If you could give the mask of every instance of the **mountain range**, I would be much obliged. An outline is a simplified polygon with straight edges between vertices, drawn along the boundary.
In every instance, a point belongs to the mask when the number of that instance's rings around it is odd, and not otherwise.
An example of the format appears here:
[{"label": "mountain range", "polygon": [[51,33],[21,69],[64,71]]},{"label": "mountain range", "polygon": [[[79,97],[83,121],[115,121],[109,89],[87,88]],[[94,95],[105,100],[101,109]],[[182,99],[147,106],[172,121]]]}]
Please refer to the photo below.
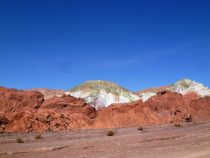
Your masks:
[{"label": "mountain range", "polygon": [[88,81],[81,84],[67,91],[61,90],[38,89],[34,89],[32,90],[38,91],[43,94],[45,98],[50,98],[56,96],[61,96],[64,94],[73,96],[77,98],[81,98],[83,99],[97,110],[101,108],[107,107],[114,103],[126,103],[134,101],[141,99],[143,101],[145,101],[154,96],[159,92],[168,90],[166,91],[176,92],[183,95],[194,92],[195,93],[201,97],[210,96],[210,90],[202,84],[196,82],[189,79],[182,79],[184,80],[180,80],[173,84],[165,86],[158,87],[156,88],[150,88],[142,90],[138,92],[133,92],[114,83],[108,81],[98,80]]},{"label": "mountain range", "polygon": [[210,120],[210,90],[202,84],[188,79],[184,79],[176,82],[176,83],[156,88],[150,88],[135,92],[130,91],[114,83],[100,80],[88,81],[67,91],[61,90],[54,90],[38,88],[27,90],[19,90],[2,87],[0,89],[0,132],[19,132],[42,131],[56,131],[73,129],[96,128],[112,128],[136,126],[179,122],[186,121],[195,121]]},{"label": "mountain range", "polygon": [[194,92],[195,93],[201,97],[210,96],[210,90],[202,84],[189,79],[182,79],[184,80],[180,80],[173,84],[165,86],[163,86],[155,88],[150,88],[142,90],[138,92],[134,92],[130,91],[127,89],[114,83],[108,81],[98,80],[94,80],[85,82],[67,91],[61,90],[56,90],[42,89],[36,88],[38,89],[33,89],[31,90],[38,91],[43,94],[46,99],[56,96],[61,96],[64,94],[73,96],[77,98],[81,98],[83,99],[97,110],[101,108],[107,107],[114,103],[126,103],[134,101],[141,99],[141,100],[145,101],[154,96],[159,92],[168,90],[166,91],[176,92],[183,95]]}]

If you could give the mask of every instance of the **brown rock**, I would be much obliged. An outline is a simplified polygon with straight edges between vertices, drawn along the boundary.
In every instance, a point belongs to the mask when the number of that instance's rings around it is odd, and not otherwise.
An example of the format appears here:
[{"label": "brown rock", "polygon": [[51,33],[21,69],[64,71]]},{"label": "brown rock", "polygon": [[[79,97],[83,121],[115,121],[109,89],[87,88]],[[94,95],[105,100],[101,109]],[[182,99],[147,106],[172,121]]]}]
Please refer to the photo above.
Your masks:
[{"label": "brown rock", "polygon": [[2,116],[0,116],[0,125],[4,125],[9,123],[9,121],[6,117]]}]

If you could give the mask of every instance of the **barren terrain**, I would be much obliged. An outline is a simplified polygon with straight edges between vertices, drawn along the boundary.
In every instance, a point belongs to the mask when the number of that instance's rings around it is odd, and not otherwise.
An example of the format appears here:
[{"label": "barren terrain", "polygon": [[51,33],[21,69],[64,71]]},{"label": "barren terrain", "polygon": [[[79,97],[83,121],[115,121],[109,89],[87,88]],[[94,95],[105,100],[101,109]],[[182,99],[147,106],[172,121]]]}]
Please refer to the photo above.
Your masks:
[{"label": "barren terrain", "polygon": [[[105,136],[108,129],[92,130],[76,130],[57,132],[48,132],[42,133],[43,139],[37,140],[34,139],[34,133],[8,134],[3,133],[0,137],[0,157],[3,158],[72,158],[210,158],[210,122],[200,122],[198,123],[185,123],[181,124],[181,127],[175,127],[174,124],[144,126],[143,131],[136,129],[139,127],[127,128],[122,128],[114,129],[116,135],[112,136]],[[24,139],[25,143],[16,143],[17,134]]]}]

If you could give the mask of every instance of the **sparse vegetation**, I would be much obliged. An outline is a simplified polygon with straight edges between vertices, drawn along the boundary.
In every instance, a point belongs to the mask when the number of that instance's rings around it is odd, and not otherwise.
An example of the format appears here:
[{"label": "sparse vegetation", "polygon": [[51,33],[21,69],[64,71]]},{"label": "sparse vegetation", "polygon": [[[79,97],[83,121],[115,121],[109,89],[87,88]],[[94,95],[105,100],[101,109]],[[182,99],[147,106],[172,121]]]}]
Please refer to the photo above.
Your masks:
[{"label": "sparse vegetation", "polygon": [[192,116],[190,114],[190,116],[185,118],[185,121],[188,122],[192,122]]},{"label": "sparse vegetation", "polygon": [[[84,91],[91,91],[92,96],[93,95],[94,95],[98,96],[95,94],[97,94],[102,90],[106,91],[107,93],[111,93],[118,96],[119,95],[121,95],[127,98],[131,101],[133,101],[134,100],[132,94],[131,92],[130,94],[130,91],[114,83],[106,81],[96,80],[94,81],[88,81],[84,83],[69,90],[69,92]],[[94,96],[93,97],[94,99]]]},{"label": "sparse vegetation", "polygon": [[37,132],[39,133],[35,133],[34,137],[37,141],[38,140],[43,138],[41,134],[42,133]]},{"label": "sparse vegetation", "polygon": [[181,127],[181,124],[179,123],[175,123],[174,126],[177,127]]},{"label": "sparse vegetation", "polygon": [[24,143],[23,139],[21,137],[17,137],[16,139],[17,143]]},{"label": "sparse vegetation", "polygon": [[143,131],[143,127],[141,125],[139,128],[138,126],[138,130]]},{"label": "sparse vegetation", "polygon": [[116,133],[112,130],[108,130],[106,135],[108,136],[112,136]]}]

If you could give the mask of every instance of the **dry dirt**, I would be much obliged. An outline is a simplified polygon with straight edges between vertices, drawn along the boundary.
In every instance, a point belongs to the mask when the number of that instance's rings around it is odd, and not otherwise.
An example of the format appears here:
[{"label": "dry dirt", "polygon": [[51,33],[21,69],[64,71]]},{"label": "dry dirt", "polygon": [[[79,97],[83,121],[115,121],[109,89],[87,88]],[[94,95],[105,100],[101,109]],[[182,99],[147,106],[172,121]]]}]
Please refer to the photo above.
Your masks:
[{"label": "dry dirt", "polygon": [[[145,126],[143,131],[137,130],[138,127],[128,128],[121,128],[115,129],[115,136],[105,136],[108,129],[92,130],[77,130],[58,132],[50,132],[42,133],[43,139],[37,140],[34,139],[34,133],[16,134],[5,134],[0,136],[0,157],[3,158],[210,158],[210,122],[201,122],[197,123],[185,123],[180,127],[176,127],[172,124],[163,125]],[[26,143],[17,143],[16,140],[17,135],[20,135]]]}]

